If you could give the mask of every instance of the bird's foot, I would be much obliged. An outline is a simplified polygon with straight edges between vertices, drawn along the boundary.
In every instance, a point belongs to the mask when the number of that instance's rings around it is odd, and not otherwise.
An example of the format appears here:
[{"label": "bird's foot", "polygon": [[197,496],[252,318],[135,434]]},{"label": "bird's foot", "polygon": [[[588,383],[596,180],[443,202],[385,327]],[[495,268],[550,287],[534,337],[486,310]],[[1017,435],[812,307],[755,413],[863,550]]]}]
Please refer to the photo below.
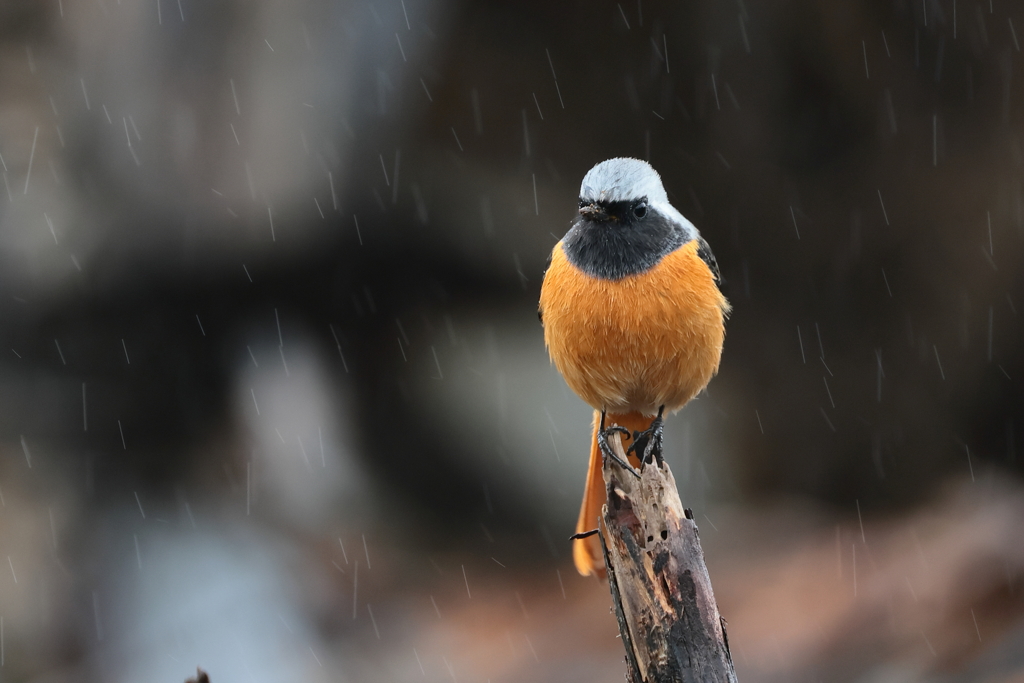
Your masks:
[{"label": "bird's foot", "polygon": [[597,439],[598,445],[602,453],[605,458],[610,458],[616,462],[624,469],[639,478],[639,475],[629,463],[616,455],[608,442],[609,436],[617,433],[624,434],[628,439],[632,436],[629,430],[619,426],[613,426],[609,428],[605,429],[605,413],[602,411],[600,425],[597,432]]},{"label": "bird's foot", "polygon": [[658,413],[647,430],[633,433],[633,442],[627,450],[627,455],[631,453],[642,455],[641,462],[642,466],[655,461],[659,467],[663,465],[663,430],[664,422],[663,418],[664,406],[660,406]]}]

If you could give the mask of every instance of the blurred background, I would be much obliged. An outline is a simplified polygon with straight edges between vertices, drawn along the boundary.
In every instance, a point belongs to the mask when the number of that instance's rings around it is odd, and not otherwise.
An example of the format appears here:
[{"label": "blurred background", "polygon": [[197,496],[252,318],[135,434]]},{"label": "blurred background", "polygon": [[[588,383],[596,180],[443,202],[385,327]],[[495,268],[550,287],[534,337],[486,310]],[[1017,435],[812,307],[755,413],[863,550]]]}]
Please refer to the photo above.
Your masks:
[{"label": "blurred background", "polygon": [[547,256],[573,218],[580,179],[593,164],[615,155],[648,159],[661,174],[671,199],[713,245],[733,307],[721,370],[707,392],[668,422],[666,455],[698,524],[741,681],[1024,681],[1024,494],[1019,430],[1024,429],[1024,286],[1023,5],[1002,0],[496,2],[275,0],[8,0],[0,5],[0,581],[0,681],[182,681],[201,665],[216,683],[239,681],[622,681],[625,666],[606,586],[573,571],[569,550],[589,452],[590,412],[549,365],[535,308]]}]

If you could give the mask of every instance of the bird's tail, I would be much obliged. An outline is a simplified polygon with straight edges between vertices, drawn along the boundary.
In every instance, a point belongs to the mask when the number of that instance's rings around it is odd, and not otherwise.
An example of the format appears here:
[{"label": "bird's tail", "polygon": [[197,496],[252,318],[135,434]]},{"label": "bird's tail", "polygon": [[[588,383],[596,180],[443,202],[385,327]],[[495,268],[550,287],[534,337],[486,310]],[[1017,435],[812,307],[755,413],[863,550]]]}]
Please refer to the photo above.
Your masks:
[{"label": "bird's tail", "polygon": [[[596,529],[607,497],[603,475],[603,459],[597,440],[597,435],[600,424],[600,412],[595,410],[593,433],[588,472],[581,509],[576,529],[577,534]],[[573,540],[573,556],[575,565],[580,574],[584,576],[595,574],[602,579],[605,575],[603,553],[600,540],[596,534],[586,538]],[[641,415],[638,411],[624,414],[606,414],[606,427],[617,425],[632,431],[644,431],[650,426],[653,417]],[[630,453],[629,460],[634,467],[639,467],[639,459]]]}]

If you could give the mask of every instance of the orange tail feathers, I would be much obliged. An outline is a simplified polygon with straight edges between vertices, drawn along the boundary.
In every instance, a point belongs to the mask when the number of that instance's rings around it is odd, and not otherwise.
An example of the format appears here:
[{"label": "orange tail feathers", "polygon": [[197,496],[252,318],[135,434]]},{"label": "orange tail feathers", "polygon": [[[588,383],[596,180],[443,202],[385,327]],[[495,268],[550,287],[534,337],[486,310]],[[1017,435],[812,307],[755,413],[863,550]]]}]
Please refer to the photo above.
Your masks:
[{"label": "orange tail feathers", "polygon": [[[595,410],[593,433],[588,472],[581,509],[575,533],[580,533],[596,529],[607,497],[603,475],[603,459],[597,440],[597,434],[600,424],[600,412]],[[605,576],[603,553],[600,540],[597,534],[583,539],[573,540],[573,559],[578,572],[584,576],[594,574],[601,578]],[[643,431],[650,427],[653,416],[645,416],[637,412],[624,414],[606,414],[606,427],[617,425],[633,431]],[[635,467],[639,467],[640,463],[638,458],[631,454],[628,461]]]}]

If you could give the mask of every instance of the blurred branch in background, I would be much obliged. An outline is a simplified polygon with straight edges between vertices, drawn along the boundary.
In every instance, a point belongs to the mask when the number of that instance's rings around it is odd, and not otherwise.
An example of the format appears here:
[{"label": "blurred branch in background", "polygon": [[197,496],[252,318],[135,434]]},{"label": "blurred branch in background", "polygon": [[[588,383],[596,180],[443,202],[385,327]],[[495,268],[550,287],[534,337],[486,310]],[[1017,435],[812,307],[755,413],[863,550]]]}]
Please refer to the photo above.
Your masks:
[{"label": "blurred branch in background", "polygon": [[197,668],[196,676],[186,679],[185,683],[210,683],[210,680],[208,674],[200,668]]}]

